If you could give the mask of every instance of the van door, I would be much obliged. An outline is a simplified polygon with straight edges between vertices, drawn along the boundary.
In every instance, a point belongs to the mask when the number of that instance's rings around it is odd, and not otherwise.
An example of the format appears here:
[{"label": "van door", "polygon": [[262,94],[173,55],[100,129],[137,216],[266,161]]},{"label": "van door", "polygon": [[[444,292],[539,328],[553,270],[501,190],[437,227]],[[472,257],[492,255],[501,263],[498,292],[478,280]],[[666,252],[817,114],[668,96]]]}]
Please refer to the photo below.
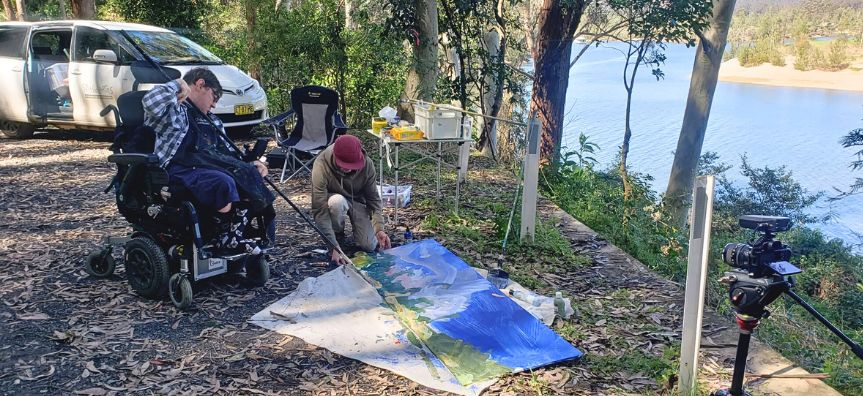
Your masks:
[{"label": "van door", "polygon": [[27,122],[27,99],[24,89],[25,46],[30,28],[26,26],[5,25],[0,27],[0,94],[0,119],[12,121]]},{"label": "van door", "polygon": [[27,49],[27,62],[25,66],[24,86],[29,105],[28,115],[31,119],[67,121],[71,119],[71,103],[67,78],[72,30],[70,25],[51,25],[31,28]]},{"label": "van door", "polygon": [[[69,81],[74,107],[74,119],[77,124],[105,127],[112,127],[116,126],[114,115],[110,114],[103,117],[98,114],[107,106],[116,105],[118,96],[131,90],[134,79],[131,73],[131,64],[135,59],[128,50],[117,41],[108,31],[87,26],[76,26],[74,34],[72,60],[69,73]],[[112,50],[117,58],[116,62],[99,61],[94,59],[94,53],[98,50]]]}]

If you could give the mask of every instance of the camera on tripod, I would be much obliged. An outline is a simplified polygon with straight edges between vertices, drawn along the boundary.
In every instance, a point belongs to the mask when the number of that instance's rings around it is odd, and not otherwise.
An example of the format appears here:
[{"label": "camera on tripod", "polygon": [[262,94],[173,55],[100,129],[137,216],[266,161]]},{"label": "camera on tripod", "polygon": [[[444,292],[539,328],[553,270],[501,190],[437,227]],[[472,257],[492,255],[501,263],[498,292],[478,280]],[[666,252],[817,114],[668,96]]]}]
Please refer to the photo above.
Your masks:
[{"label": "camera on tripod", "polygon": [[859,358],[863,359],[863,348],[838,329],[791,289],[794,285],[793,275],[803,271],[788,261],[791,257],[791,248],[774,238],[776,233],[789,230],[791,226],[790,218],[785,217],[751,215],[739,216],[739,225],[744,228],[754,230],[762,234],[754,241],[749,243],[729,243],[723,248],[722,260],[734,268],[730,271],[726,272],[720,282],[729,286],[729,299],[736,313],[736,321],[740,332],[731,388],[715,391],[712,396],[748,396],[743,387],[745,364],[748,352],[750,336],[761,320],[770,314],[766,307],[783,294],[786,294],[846,343]]},{"label": "camera on tripod", "polygon": [[790,219],[786,217],[749,215],[739,217],[739,226],[760,232],[761,236],[755,241],[750,244],[742,243],[729,243],[724,247],[722,256],[725,263],[750,273],[755,277],[761,277],[775,274],[784,275],[789,275],[801,272],[798,268],[790,266],[791,249],[780,241],[774,239],[776,233],[789,230],[791,225]]}]

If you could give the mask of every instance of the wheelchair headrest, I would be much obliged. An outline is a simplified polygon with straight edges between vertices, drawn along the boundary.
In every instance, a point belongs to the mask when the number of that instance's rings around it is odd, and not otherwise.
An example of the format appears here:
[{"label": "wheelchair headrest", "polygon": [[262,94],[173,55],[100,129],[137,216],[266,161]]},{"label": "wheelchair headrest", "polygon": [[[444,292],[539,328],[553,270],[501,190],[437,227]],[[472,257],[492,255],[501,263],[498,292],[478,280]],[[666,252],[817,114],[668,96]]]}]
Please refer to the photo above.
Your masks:
[{"label": "wheelchair headrest", "polygon": [[119,96],[117,101],[120,117],[122,124],[117,127],[115,131],[114,142],[111,149],[121,149],[125,153],[152,153],[155,142],[155,134],[152,129],[144,125],[144,112],[142,100],[147,91],[130,91]]},{"label": "wheelchair headrest", "polygon": [[118,97],[117,102],[120,116],[124,126],[133,128],[143,124],[144,122],[144,111],[142,102],[143,98],[147,91],[133,91],[122,94]]},{"label": "wheelchair headrest", "polygon": [[[140,84],[161,84],[181,77],[180,71],[169,67],[163,66],[159,69],[155,68],[149,63],[147,61],[137,60],[132,63],[131,68],[132,73],[136,81]],[[167,80],[165,74],[167,74]]]}]

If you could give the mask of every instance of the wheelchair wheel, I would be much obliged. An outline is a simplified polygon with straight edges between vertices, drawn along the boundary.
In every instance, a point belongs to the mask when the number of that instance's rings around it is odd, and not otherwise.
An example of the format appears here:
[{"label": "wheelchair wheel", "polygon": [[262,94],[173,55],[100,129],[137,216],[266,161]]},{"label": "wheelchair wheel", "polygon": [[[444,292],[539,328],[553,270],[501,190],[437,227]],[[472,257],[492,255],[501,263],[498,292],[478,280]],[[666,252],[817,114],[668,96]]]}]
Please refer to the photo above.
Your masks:
[{"label": "wheelchair wheel", "polygon": [[178,309],[182,310],[187,308],[192,304],[193,294],[191,284],[187,277],[176,272],[169,280],[169,295],[172,302]]},{"label": "wheelchair wheel", "polygon": [[136,237],[125,244],[125,265],[128,276],[128,281],[133,290],[138,294],[147,298],[160,298],[166,291],[168,284],[169,270],[165,254],[155,241],[146,237]]},{"label": "wheelchair wheel", "polygon": [[97,251],[90,253],[86,259],[84,270],[90,275],[96,278],[106,278],[112,275],[116,266],[115,261],[111,253],[111,249],[107,248],[104,248]]},{"label": "wheelchair wheel", "polygon": [[264,286],[269,278],[270,272],[268,263],[264,255],[258,255],[248,256],[246,259],[246,279],[250,287],[257,287]]}]

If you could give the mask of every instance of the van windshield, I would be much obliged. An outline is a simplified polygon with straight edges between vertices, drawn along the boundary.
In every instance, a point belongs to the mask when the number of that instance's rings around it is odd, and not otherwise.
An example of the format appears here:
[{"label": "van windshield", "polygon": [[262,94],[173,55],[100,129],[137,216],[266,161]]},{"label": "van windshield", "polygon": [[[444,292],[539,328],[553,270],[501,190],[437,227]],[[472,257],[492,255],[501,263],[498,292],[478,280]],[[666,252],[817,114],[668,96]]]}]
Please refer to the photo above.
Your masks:
[{"label": "van windshield", "polygon": [[173,32],[145,31],[126,31],[129,37],[142,49],[151,57],[156,61],[163,64],[225,64],[222,60],[203,47],[189,39]]}]

